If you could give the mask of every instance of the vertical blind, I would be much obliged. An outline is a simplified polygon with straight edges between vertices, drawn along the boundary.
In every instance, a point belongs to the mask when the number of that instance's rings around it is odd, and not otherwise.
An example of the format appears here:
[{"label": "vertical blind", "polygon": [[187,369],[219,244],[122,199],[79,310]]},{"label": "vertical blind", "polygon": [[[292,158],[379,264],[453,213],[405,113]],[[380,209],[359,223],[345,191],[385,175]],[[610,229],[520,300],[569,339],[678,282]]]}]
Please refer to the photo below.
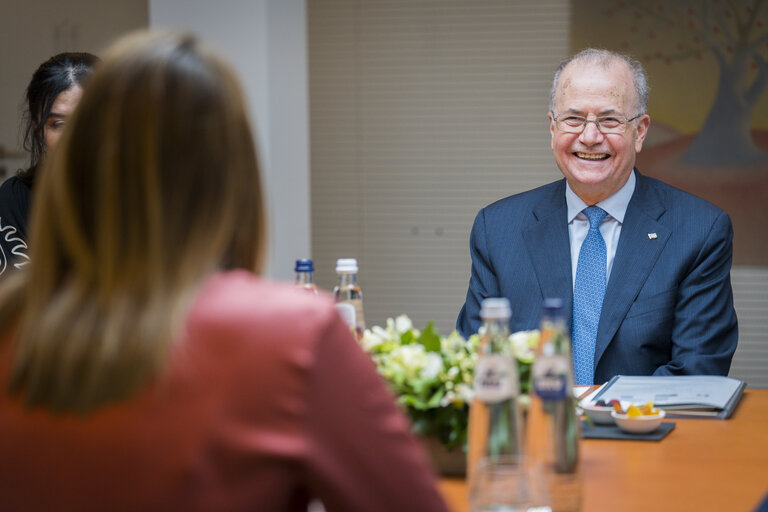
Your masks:
[{"label": "vertical blind", "polygon": [[739,323],[739,344],[733,360],[730,375],[745,380],[749,387],[768,389],[768,268],[762,267],[734,267],[731,273],[734,296],[734,301]]},{"label": "vertical blind", "polygon": [[368,324],[383,324],[386,318],[405,312],[421,327],[431,318],[443,334],[452,330],[467,289],[470,268],[468,236],[475,213],[489,202],[561,177],[549,149],[547,110],[552,70],[568,51],[568,2],[563,0],[515,1],[388,0],[384,1],[312,0],[308,2],[309,44],[312,224],[312,248],[320,287],[333,287],[335,257],[358,257]]},{"label": "vertical blind", "polygon": [[[570,1],[563,0],[307,0],[310,109],[312,249],[318,286],[330,290],[335,282],[334,264],[337,257],[358,257],[368,325],[383,325],[387,317],[407,313],[419,328],[432,319],[441,333],[450,333],[465,296],[470,272],[468,238],[474,216],[480,208],[498,199],[561,178],[550,150],[547,113],[552,71],[569,52]],[[736,300],[742,328],[742,343],[731,373],[768,388],[768,348],[758,332],[766,333],[768,270],[754,269],[735,273]]]}]

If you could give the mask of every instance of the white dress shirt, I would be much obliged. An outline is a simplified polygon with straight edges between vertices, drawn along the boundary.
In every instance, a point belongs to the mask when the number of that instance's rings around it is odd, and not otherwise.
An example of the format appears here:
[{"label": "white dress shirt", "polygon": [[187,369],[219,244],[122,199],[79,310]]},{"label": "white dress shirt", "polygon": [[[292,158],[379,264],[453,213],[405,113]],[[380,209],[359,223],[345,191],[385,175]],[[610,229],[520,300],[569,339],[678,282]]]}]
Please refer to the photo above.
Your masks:
[{"label": "white dress shirt", "polygon": [[[600,231],[605,241],[607,253],[607,263],[606,276],[609,281],[613,262],[619,240],[621,229],[629,202],[633,194],[636,182],[635,171],[633,170],[624,186],[611,196],[595,204],[607,212],[606,216],[600,226]],[[589,229],[589,222],[582,210],[588,206],[566,183],[566,196],[572,267],[572,279],[575,284],[576,273],[580,249]]]}]

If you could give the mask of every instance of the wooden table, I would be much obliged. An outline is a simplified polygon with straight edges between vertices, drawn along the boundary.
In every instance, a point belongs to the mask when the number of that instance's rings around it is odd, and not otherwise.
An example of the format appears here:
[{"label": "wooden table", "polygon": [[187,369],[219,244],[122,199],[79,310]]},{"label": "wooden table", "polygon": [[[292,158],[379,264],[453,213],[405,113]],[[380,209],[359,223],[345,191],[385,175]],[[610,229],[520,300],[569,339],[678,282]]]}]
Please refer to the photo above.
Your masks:
[{"label": "wooden table", "polygon": [[[645,511],[753,511],[768,493],[768,390],[746,390],[732,416],[727,420],[697,419],[674,419],[677,427],[661,442],[604,440],[581,440],[580,450],[583,485],[583,512],[618,511],[622,512]],[[440,480],[440,489],[454,512],[468,512],[467,489],[464,479],[445,478]]]}]

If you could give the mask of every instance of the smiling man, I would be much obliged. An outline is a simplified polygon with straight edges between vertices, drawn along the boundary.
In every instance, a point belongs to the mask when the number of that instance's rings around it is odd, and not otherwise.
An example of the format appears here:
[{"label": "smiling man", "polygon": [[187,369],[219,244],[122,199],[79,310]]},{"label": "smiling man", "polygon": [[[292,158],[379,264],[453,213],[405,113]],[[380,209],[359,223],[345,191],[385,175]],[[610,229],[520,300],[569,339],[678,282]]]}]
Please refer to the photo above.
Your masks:
[{"label": "smiling man", "polygon": [[728,214],[706,201],[640,174],[635,167],[636,153],[640,152],[650,125],[647,77],[639,61],[605,50],[588,49],[563,62],[554,74],[549,115],[552,151],[557,165],[566,179],[498,201],[478,212],[470,238],[472,269],[466,300],[457,320],[457,329],[466,337],[479,329],[479,305],[486,297],[507,297],[512,303],[511,331],[537,328],[542,299],[557,296],[571,305],[575,377],[578,384],[601,384],[615,375],[656,375],[727,374],[737,345],[738,331],[730,281],[733,230]]}]

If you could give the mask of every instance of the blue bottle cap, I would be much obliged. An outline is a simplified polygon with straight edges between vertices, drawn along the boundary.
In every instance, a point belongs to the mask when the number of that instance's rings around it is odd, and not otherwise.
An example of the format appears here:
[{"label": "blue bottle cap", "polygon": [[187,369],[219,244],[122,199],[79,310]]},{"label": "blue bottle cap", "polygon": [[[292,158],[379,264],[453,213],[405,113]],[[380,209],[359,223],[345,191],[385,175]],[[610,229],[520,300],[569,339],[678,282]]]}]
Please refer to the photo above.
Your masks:
[{"label": "blue bottle cap", "polygon": [[313,272],[314,270],[313,260],[309,259],[296,259],[295,270],[297,272]]},{"label": "blue bottle cap", "polygon": [[542,304],[542,310],[556,310],[564,308],[564,303],[563,299],[559,298],[545,298]]},{"label": "blue bottle cap", "polygon": [[544,318],[552,318],[551,319],[564,317],[566,312],[565,307],[565,301],[560,298],[545,298],[542,303],[541,310],[541,317]]}]

